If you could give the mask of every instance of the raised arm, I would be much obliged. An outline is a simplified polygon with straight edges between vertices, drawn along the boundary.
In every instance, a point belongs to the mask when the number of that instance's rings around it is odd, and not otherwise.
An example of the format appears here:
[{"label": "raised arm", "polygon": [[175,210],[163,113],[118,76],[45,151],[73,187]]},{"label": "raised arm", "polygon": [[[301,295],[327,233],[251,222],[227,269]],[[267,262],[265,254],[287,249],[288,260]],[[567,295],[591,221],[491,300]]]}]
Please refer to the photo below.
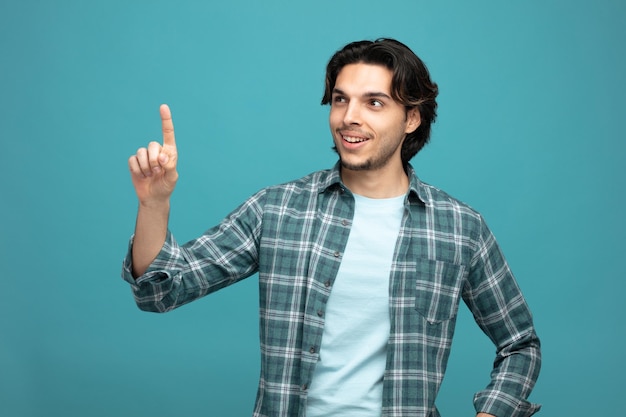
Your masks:
[{"label": "raised arm", "polygon": [[130,157],[128,162],[132,181],[139,203],[132,253],[133,267],[133,274],[136,278],[144,273],[160,251],[166,239],[170,206],[170,197],[175,187],[178,177],[176,168],[178,156],[176,146],[173,122],[170,110],[167,105],[161,105],[160,114],[162,125],[163,143],[151,142],[145,147],[138,149],[136,153]]}]

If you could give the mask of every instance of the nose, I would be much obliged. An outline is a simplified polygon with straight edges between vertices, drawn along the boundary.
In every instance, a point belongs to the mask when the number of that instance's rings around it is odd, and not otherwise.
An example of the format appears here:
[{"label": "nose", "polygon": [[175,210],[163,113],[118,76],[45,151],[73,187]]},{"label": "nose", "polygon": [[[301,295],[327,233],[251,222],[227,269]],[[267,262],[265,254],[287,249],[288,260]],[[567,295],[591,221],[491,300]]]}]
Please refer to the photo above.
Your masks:
[{"label": "nose", "polygon": [[344,115],[344,123],[346,126],[351,125],[361,125],[361,119],[360,110],[357,102],[353,100],[348,103]]}]

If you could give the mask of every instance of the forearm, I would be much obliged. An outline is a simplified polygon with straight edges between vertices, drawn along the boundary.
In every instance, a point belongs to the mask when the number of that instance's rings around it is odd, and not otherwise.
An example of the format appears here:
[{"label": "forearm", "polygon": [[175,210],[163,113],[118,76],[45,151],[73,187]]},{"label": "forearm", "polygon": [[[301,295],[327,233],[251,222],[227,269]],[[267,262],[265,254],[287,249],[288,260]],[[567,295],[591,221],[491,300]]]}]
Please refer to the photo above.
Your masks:
[{"label": "forearm", "polygon": [[[253,274],[258,271],[258,253],[262,214],[259,204],[259,196],[255,196],[231,214],[219,224],[209,229],[196,239],[180,245],[166,227],[167,221],[167,211],[151,209],[147,207],[140,207],[137,224],[137,235],[133,240],[123,264],[122,277],[131,284],[136,301],[140,309],[147,311],[166,312],[234,283]],[[134,264],[132,257],[136,251],[139,262],[144,258],[143,264]],[[159,233],[155,223],[160,223],[165,238]]]},{"label": "forearm", "polygon": [[474,404],[477,411],[483,410],[500,417],[528,417],[539,411],[540,405],[529,402],[528,398],[537,379],[541,364],[540,342],[533,330],[525,335],[521,336],[517,341],[500,349],[496,357],[490,383],[485,389],[477,394],[474,399]]},{"label": "forearm", "polygon": [[466,300],[478,324],[497,348],[490,384],[473,398],[477,413],[484,412],[500,417],[528,417],[540,410],[540,405],[528,402],[528,398],[537,380],[541,364],[540,342],[535,331],[531,312],[511,271],[492,234],[483,222],[481,249],[477,253],[472,271],[468,279],[472,289],[466,293]]},{"label": "forearm", "polygon": [[146,147],[139,148],[135,154],[129,157],[128,162],[132,182],[139,201],[139,207],[135,231],[135,236],[132,251],[132,274],[136,278],[144,274],[147,269],[160,252],[166,238],[169,213],[169,200],[178,179],[178,174],[176,169],[178,156],[171,113],[168,105],[161,105],[160,110],[163,138],[163,144],[153,141]]},{"label": "forearm", "polygon": [[166,239],[170,207],[169,200],[163,202],[151,204],[146,204],[140,203],[138,211],[132,250],[132,255],[133,275],[136,277],[143,275],[159,253]]}]

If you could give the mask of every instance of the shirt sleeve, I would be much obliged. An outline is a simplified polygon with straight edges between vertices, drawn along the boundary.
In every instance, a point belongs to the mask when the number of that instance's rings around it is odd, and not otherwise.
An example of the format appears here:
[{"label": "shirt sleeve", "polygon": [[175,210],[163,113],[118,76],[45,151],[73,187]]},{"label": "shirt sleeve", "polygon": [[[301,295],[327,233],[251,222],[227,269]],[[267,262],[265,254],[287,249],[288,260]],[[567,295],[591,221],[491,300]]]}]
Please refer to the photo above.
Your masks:
[{"label": "shirt sleeve", "polygon": [[528,417],[539,411],[540,405],[531,403],[527,400],[537,380],[541,364],[540,342],[535,330],[531,313],[514,277],[493,235],[482,220],[479,242],[468,278],[469,285],[464,289],[464,298],[478,325],[496,346],[496,356],[489,386],[474,395],[474,405],[477,412],[484,412],[500,417]]},{"label": "shirt sleeve", "polygon": [[263,190],[253,196],[224,219],[221,223],[207,231],[199,237],[180,246],[169,229],[164,244],[156,258],[142,276],[134,278],[132,274],[132,250],[133,238],[131,237],[127,254],[123,262],[122,271],[122,278],[130,284],[137,305],[142,310],[156,312],[167,312],[254,274],[258,268],[258,254],[261,231]]}]

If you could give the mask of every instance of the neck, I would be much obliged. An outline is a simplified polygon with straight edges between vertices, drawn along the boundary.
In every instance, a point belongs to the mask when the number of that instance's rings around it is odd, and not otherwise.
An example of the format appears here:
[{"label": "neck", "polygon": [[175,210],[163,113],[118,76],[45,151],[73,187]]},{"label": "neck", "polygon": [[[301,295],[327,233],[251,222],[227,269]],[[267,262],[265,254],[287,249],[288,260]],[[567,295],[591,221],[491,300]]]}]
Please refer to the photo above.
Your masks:
[{"label": "neck", "polygon": [[344,167],[341,168],[341,177],[343,182],[351,192],[370,198],[391,198],[406,194],[409,184],[409,179],[402,166],[391,169],[390,167],[377,170],[351,170]]}]

